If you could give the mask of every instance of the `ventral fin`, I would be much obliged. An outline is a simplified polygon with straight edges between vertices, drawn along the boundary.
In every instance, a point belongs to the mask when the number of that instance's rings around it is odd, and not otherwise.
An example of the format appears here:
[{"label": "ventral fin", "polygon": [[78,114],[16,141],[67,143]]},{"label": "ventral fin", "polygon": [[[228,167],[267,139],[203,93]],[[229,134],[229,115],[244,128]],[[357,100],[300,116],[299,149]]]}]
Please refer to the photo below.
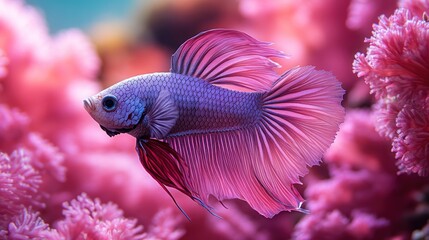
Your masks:
[{"label": "ventral fin", "polygon": [[192,198],[194,198],[185,181],[183,173],[183,169],[186,165],[177,152],[169,146],[169,144],[153,139],[137,139],[136,150],[143,166],[146,170],[161,186],[168,194],[182,213],[189,219],[188,215],[186,213],[178,204],[167,188],[168,187],[172,187],[178,190]]},{"label": "ventral fin", "polygon": [[274,57],[285,57],[285,54],[269,47],[271,43],[262,42],[258,41],[244,33],[239,31],[222,29],[214,29],[199,34],[183,43],[173,55],[171,62],[171,72],[196,77],[218,86],[234,90],[250,92],[257,91],[264,91],[269,90],[273,82],[280,77],[274,70],[275,67],[281,66],[269,58]]},{"label": "ventral fin", "polygon": [[175,124],[179,114],[177,107],[175,106],[173,98],[171,96],[169,91],[165,90],[161,90],[158,97],[153,105],[149,111],[147,115],[149,120],[149,124],[150,134],[151,138],[155,138],[160,139],[166,136],[171,129]]},{"label": "ventral fin", "polygon": [[146,170],[160,185],[172,199],[178,208],[185,216],[189,221],[190,219],[186,213],[179,205],[173,196],[167,188],[168,187],[174,188],[180,191],[209,211],[213,215],[219,217],[214,213],[213,213],[211,208],[203,202],[189,186],[186,181],[187,164],[182,158],[168,143],[153,139],[137,139],[136,146],[136,150],[143,166]]}]

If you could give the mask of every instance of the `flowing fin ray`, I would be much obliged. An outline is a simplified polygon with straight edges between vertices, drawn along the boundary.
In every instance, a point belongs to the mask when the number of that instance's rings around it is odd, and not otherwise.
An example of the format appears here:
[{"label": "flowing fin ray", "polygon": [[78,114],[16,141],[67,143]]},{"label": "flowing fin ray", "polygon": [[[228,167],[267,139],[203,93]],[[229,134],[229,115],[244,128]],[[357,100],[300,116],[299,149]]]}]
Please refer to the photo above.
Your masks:
[{"label": "flowing fin ray", "polygon": [[197,193],[191,191],[191,190],[186,182],[187,179],[183,173],[189,172],[186,169],[187,164],[183,160],[179,154],[166,143],[158,140],[150,139],[137,139],[136,150],[143,166],[150,175],[156,180],[172,199],[175,204],[188,220],[190,219],[186,212],[182,209],[168,189],[167,187],[171,187],[176,189],[188,196],[193,200],[197,202],[206,209],[213,215],[220,218],[219,216],[212,211],[212,208],[199,199]]},{"label": "flowing fin ray", "polygon": [[265,91],[269,89],[274,81],[278,79],[279,76],[273,69],[280,66],[269,58],[274,57],[286,57],[283,53],[268,47],[272,44],[258,41],[244,33],[238,31],[221,29],[216,29],[201,33],[183,43],[173,55],[171,61],[171,72],[196,77],[218,86],[234,90],[245,91],[249,92],[256,91]]},{"label": "flowing fin ray", "polygon": [[[187,182],[194,193],[198,193],[199,199],[207,206],[210,194],[219,200],[237,198],[247,201],[250,206],[266,217],[271,217],[281,211],[295,210],[305,212],[301,207],[303,199],[293,185],[300,183],[300,177],[308,172],[307,167],[318,164],[324,152],[332,142],[344,115],[344,111],[341,106],[341,102],[344,92],[341,88],[339,83],[330,73],[316,70],[312,67],[303,67],[289,70],[276,81],[271,90],[265,93],[263,97],[262,116],[259,122],[254,126],[232,131],[185,135],[165,138],[166,140],[182,157],[187,166],[186,171]],[[310,91],[314,88],[320,89],[317,91]],[[303,110],[301,106],[309,106]]]}]

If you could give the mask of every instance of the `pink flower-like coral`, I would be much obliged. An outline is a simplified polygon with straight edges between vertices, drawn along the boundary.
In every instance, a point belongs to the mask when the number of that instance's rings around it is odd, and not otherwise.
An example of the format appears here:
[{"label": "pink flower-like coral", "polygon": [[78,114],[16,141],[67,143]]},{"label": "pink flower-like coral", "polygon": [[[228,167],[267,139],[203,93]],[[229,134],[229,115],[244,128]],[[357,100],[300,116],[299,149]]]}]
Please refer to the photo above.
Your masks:
[{"label": "pink flower-like coral", "polygon": [[7,230],[0,231],[0,238],[5,239],[23,239],[52,240],[63,239],[60,237],[55,229],[51,229],[40,217],[38,212],[35,212],[31,209],[23,209],[19,215],[14,216],[8,226]]},{"label": "pink flower-like coral", "polygon": [[397,132],[397,136],[393,142],[393,149],[396,153],[396,157],[399,161],[398,166],[401,172],[417,172],[421,175],[428,175],[429,171],[429,163],[428,159],[429,153],[429,108],[428,110],[429,102],[429,98],[427,98],[425,102],[420,103],[420,105],[405,105],[398,115],[396,120]]},{"label": "pink flower-like coral", "polygon": [[31,166],[35,168],[43,178],[43,182],[51,182],[55,181],[64,182],[66,169],[63,165],[63,155],[59,152],[57,148],[37,134],[29,129],[30,122],[27,116],[16,109],[11,109],[4,105],[0,104],[0,151],[10,153],[19,148],[24,149],[31,165]]},{"label": "pink flower-like coral", "polygon": [[39,173],[31,166],[29,157],[24,150],[20,150],[13,153],[9,156],[0,152],[0,231],[8,225],[10,218],[18,214],[23,209],[26,207],[32,207],[39,208],[43,207],[42,197],[38,191],[42,183],[42,179]]},{"label": "pink flower-like coral", "polygon": [[[294,237],[295,239],[304,240],[310,240],[315,239],[322,240],[345,239],[376,239],[375,232],[382,230],[388,225],[388,221],[382,218],[378,218],[371,214],[362,212],[353,212],[350,216],[346,216],[337,210],[333,210],[335,211],[316,214],[305,218],[298,223]],[[307,229],[313,229],[310,231]]]},{"label": "pink flower-like coral", "polygon": [[104,204],[98,199],[93,200],[85,194],[81,194],[69,202],[64,203],[63,208],[63,216],[64,218],[54,223],[53,227],[43,221],[38,212],[33,211],[31,208],[23,208],[12,217],[6,227],[0,228],[0,238],[5,239],[48,239],[52,240],[59,239],[86,239],[90,240],[109,239],[127,240],[148,239],[168,239],[172,240],[180,238],[183,234],[183,231],[177,228],[177,221],[171,219],[169,213],[164,212],[160,212],[154,220],[154,224],[159,227],[149,227],[148,232],[143,232],[143,226],[139,225],[136,219],[129,219],[123,216],[123,212],[115,204],[111,203]]},{"label": "pink flower-like coral", "polygon": [[[398,10],[390,17],[381,16],[378,24],[374,26],[373,36],[368,40],[369,44],[366,55],[359,53],[355,55],[354,71],[360,77],[365,79],[377,101],[375,109],[376,115],[377,130],[382,134],[390,138],[394,143],[393,149],[396,153],[400,172],[411,173],[417,173],[421,175],[427,175],[429,171],[428,159],[429,155],[429,129],[427,124],[429,117],[425,111],[429,96],[429,22],[421,17],[421,10],[414,12],[403,8]],[[418,134],[412,129],[419,128]]]},{"label": "pink flower-like coral", "polygon": [[143,239],[143,235],[142,233],[143,227],[138,225],[136,220],[130,220],[123,217],[123,213],[115,204],[109,203],[103,205],[99,199],[91,200],[85,193],[70,202],[64,203],[63,208],[64,206],[63,214],[66,218],[55,223],[58,233],[67,239],[128,239]]}]

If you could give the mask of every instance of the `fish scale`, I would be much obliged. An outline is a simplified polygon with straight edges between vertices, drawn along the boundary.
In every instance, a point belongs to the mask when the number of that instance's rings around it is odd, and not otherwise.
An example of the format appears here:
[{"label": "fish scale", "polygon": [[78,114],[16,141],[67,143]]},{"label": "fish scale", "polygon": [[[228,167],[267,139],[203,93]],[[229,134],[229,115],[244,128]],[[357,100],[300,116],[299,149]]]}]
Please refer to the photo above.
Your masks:
[{"label": "fish scale", "polygon": [[169,136],[174,136],[190,134],[232,130],[242,128],[253,125],[258,119],[260,115],[261,100],[262,93],[249,93],[230,90],[212,85],[201,79],[174,73],[158,73],[139,76],[140,80],[136,83],[142,90],[141,95],[148,104],[149,110],[157,96],[153,93],[159,92],[163,89],[169,91],[179,112],[179,116],[174,127],[170,131]]}]

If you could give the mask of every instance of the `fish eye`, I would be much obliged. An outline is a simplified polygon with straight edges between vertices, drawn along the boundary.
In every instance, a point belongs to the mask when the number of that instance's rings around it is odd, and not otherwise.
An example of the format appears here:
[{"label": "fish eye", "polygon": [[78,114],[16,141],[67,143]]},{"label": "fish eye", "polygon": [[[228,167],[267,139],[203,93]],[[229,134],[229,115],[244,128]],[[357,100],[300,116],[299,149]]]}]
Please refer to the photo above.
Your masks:
[{"label": "fish eye", "polygon": [[111,95],[107,95],[109,96],[105,96],[102,100],[102,105],[104,110],[108,112],[113,111],[117,108],[117,101],[116,97],[115,97]]}]

